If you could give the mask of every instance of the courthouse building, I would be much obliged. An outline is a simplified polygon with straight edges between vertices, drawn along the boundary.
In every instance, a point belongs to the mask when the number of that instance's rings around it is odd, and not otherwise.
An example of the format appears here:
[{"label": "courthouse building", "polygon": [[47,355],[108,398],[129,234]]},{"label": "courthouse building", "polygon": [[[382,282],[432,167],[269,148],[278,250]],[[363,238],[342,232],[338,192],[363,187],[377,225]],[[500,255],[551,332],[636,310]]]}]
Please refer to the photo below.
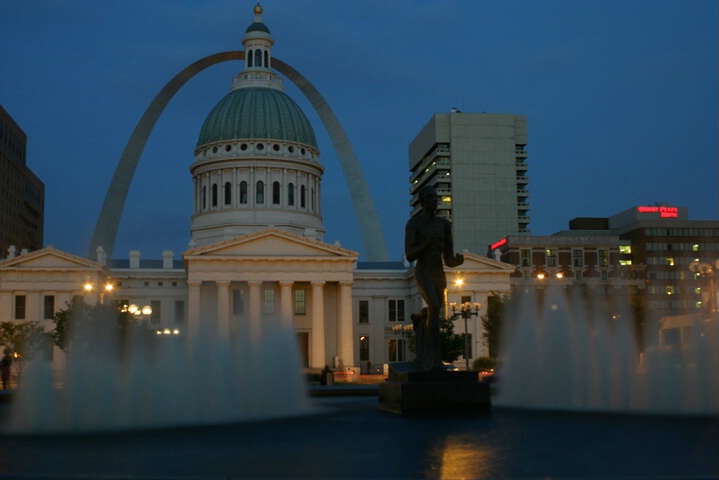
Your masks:
[{"label": "courthouse building", "polygon": [[[89,260],[49,247],[31,251],[10,247],[6,258],[0,262],[0,321],[38,321],[51,330],[53,315],[75,297],[90,303],[114,302],[120,307],[136,305],[139,313],[158,334],[177,334],[192,338],[205,330],[216,332],[223,338],[247,338],[260,341],[264,332],[279,328],[295,330],[304,366],[315,370],[330,364],[356,373],[373,371],[388,362],[407,359],[406,337],[400,334],[411,324],[409,315],[423,306],[413,281],[413,266],[405,262],[358,262],[359,253],[325,242],[321,211],[323,169],[313,127],[298,105],[284,92],[283,79],[272,70],[274,40],[262,19],[262,8],[257,5],[253,23],[246,29],[244,67],[232,80],[230,92],[204,118],[198,115],[199,136],[191,169],[192,187],[187,189],[193,200],[189,249],[180,255],[165,250],[162,260],[143,259],[140,251],[131,251],[127,259],[110,258],[100,247]],[[485,305],[488,294],[509,290],[509,276],[515,267],[467,251],[464,266],[448,270],[450,303],[465,299]],[[479,317],[472,317],[468,329],[473,339],[470,358],[485,355]],[[64,357],[55,348],[54,360],[60,368]],[[461,333],[465,326],[459,322],[454,330]],[[453,280],[462,278],[461,289]]]}]

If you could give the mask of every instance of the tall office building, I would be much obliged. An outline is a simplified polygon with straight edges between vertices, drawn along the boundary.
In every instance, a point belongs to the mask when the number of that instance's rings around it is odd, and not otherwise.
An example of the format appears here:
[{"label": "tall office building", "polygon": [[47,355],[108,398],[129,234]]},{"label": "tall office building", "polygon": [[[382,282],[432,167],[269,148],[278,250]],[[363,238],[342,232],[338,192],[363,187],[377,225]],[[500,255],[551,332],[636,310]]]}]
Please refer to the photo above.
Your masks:
[{"label": "tall office building", "polygon": [[440,199],[438,214],[452,221],[455,247],[458,251],[467,250],[484,253],[492,242],[507,235],[529,235],[529,196],[526,158],[527,130],[526,115],[464,113],[453,109],[449,114],[435,114],[409,146],[410,185],[412,216],[420,214],[419,191],[424,186],[435,186]]},{"label": "tall office building", "polygon": [[0,251],[7,252],[8,247],[13,245],[20,249],[35,250],[41,248],[43,244],[44,210],[44,184],[26,165],[26,154],[27,136],[2,106],[0,106],[0,193]]}]

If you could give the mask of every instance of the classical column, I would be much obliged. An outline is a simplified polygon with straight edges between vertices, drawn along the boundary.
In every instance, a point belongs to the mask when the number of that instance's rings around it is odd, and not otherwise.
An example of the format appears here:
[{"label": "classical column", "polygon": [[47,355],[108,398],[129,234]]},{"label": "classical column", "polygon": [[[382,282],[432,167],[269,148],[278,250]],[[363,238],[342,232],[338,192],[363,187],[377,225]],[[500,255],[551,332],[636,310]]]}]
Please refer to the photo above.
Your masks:
[{"label": "classical column", "polygon": [[224,280],[220,281],[216,281],[217,289],[217,311],[218,333],[218,340],[224,342],[229,341],[230,335],[230,301],[229,299],[230,281]]},{"label": "classical column", "polygon": [[311,354],[310,367],[315,368],[322,368],[326,365],[325,348],[325,326],[324,303],[324,288],[325,282],[311,282],[312,288],[312,321],[311,344]]},{"label": "classical column", "polygon": [[280,308],[281,323],[283,328],[292,328],[293,308],[293,302],[292,291],[293,281],[280,281]]},{"label": "classical column", "polygon": [[338,323],[338,354],[345,366],[349,367],[354,366],[353,335],[353,317],[352,294],[352,282],[340,282],[339,314]]},{"label": "classical column", "polygon": [[249,328],[249,335],[252,341],[259,341],[261,334],[261,319],[262,315],[261,302],[261,289],[262,281],[248,281],[249,291],[249,308],[248,312]]},{"label": "classical column", "polygon": [[188,330],[187,334],[189,339],[196,339],[200,328],[201,304],[201,282],[197,281],[187,281],[188,289]]}]

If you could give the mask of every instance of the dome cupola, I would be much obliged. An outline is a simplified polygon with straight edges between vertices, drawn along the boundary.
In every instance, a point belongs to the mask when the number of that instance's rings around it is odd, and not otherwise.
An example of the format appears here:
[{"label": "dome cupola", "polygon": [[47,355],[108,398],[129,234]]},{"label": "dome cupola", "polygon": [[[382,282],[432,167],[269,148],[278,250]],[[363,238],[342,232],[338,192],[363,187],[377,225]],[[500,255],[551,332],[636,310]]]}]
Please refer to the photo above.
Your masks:
[{"label": "dome cupola", "polygon": [[191,169],[195,186],[195,202],[191,228],[192,243],[197,247],[271,227],[323,241],[324,230],[320,206],[320,187],[323,169],[319,161],[319,151],[312,126],[302,110],[284,91],[283,79],[271,70],[273,38],[262,20],[262,8],[258,3],[254,8],[254,21],[247,29],[242,41],[245,48],[244,69],[233,78],[229,93],[217,103],[205,119],[198,138],[194,162]]}]

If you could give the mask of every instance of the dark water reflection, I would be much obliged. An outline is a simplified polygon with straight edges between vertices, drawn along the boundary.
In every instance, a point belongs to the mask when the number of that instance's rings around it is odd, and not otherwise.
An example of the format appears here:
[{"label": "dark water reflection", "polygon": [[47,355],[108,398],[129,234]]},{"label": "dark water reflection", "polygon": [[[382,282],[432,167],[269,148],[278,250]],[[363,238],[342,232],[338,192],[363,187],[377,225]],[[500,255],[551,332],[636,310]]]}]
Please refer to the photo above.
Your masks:
[{"label": "dark water reflection", "polygon": [[48,478],[126,478],[131,477],[186,478],[280,477],[287,478],[426,478],[435,479],[478,478],[719,478],[719,418],[665,417],[527,411],[496,408],[489,414],[458,413],[398,415],[378,411],[376,397],[314,400],[324,409],[322,414],[267,422],[112,434],[47,437],[16,437],[0,434],[0,478],[31,478],[44,475]]}]

